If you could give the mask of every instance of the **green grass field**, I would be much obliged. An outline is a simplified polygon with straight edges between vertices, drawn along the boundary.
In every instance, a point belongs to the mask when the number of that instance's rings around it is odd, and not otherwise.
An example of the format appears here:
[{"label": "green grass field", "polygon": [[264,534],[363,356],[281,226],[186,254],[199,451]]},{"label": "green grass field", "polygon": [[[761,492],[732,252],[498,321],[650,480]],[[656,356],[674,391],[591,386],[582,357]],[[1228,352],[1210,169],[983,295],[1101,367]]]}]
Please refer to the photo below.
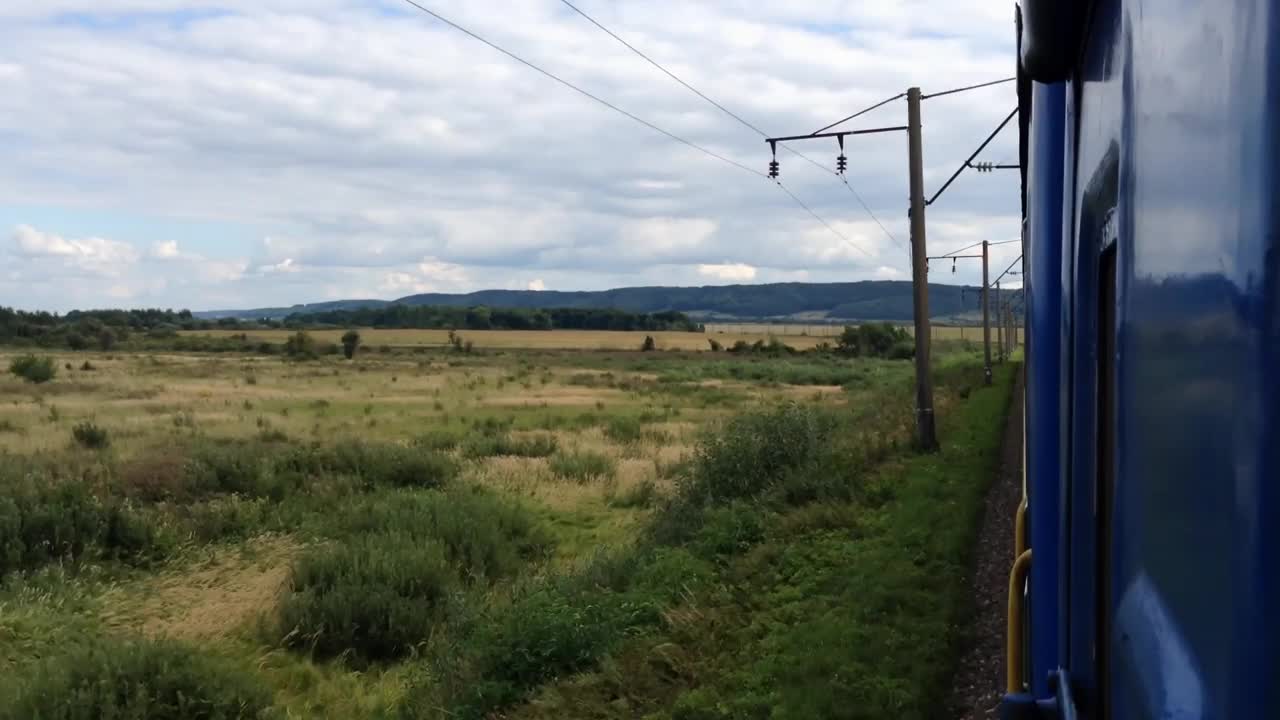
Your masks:
[{"label": "green grass field", "polygon": [[950,673],[963,605],[962,578],[984,489],[994,465],[1012,375],[1003,367],[996,388],[983,388],[976,354],[961,351],[938,358],[936,376],[943,451],[926,457],[911,451],[911,363],[814,355],[738,357],[721,354],[508,350],[494,345],[482,352],[374,352],[302,362],[246,355],[57,354],[58,377],[40,385],[5,376],[0,385],[0,718],[486,718],[926,717]]}]

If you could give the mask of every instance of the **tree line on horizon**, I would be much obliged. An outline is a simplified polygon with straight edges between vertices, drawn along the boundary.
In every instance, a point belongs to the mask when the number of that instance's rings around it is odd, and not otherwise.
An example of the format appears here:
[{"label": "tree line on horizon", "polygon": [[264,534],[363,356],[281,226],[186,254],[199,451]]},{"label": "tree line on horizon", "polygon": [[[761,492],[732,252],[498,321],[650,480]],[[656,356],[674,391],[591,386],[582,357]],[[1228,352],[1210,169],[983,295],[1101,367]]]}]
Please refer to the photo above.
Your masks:
[{"label": "tree line on horizon", "polygon": [[549,308],[543,309],[470,308],[392,305],[386,307],[293,314],[283,320],[200,319],[187,310],[157,309],[130,309],[73,310],[64,314],[0,307],[0,344],[10,345],[109,351],[121,345],[162,346],[180,350],[217,350],[200,339],[178,335],[182,331],[281,329],[322,329],[352,327],[412,329],[503,330],[547,330],[676,331],[699,332],[704,328],[680,312],[636,313],[612,309]]}]

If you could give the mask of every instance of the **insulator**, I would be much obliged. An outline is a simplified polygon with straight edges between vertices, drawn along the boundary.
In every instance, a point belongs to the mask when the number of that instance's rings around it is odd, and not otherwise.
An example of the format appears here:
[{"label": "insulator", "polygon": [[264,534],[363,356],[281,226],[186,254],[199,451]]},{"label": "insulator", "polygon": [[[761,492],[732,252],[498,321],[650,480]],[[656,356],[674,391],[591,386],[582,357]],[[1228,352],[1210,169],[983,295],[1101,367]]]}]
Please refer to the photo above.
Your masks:
[{"label": "insulator", "polygon": [[776,159],[769,162],[769,177],[776,179],[779,175],[779,163]]},{"label": "insulator", "polygon": [[837,158],[837,172],[840,174],[844,174],[847,169],[847,157],[842,154]]},{"label": "insulator", "polygon": [[956,262],[953,258],[953,267],[952,269],[953,275],[956,271]]}]

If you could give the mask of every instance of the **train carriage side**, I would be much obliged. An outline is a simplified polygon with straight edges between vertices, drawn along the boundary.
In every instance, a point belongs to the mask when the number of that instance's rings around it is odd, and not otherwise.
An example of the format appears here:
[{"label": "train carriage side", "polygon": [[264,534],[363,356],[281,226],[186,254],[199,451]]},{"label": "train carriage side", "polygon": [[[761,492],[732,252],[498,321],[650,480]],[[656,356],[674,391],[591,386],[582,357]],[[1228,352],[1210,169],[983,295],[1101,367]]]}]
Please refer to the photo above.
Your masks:
[{"label": "train carriage side", "polygon": [[1280,3],[1276,0],[1099,0],[1093,3],[1022,0],[1019,46],[1024,142],[1028,327],[1027,434],[1028,542],[1034,554],[1029,582],[1029,652],[1002,710],[1007,717],[1152,719],[1280,717],[1280,658],[1280,371]]}]

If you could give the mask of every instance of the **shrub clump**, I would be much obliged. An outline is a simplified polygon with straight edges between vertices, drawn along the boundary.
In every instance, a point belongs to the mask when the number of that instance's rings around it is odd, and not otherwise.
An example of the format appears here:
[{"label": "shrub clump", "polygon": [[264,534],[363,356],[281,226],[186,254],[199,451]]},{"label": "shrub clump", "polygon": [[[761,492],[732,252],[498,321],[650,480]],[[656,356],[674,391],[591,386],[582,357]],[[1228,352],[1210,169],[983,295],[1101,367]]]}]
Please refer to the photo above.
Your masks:
[{"label": "shrub clump", "polygon": [[643,435],[643,426],[639,419],[631,416],[613,416],[604,427],[604,434],[606,438],[615,443],[634,443],[640,441]]},{"label": "shrub clump", "polygon": [[837,343],[837,349],[840,353],[857,357],[875,357],[895,359],[906,359],[914,356],[914,348],[911,335],[905,330],[890,323],[883,322],[844,327]]},{"label": "shrub clump", "polygon": [[683,496],[697,501],[722,502],[735,499],[759,496],[824,454],[836,425],[834,415],[820,408],[791,403],[772,410],[743,414],[729,421],[721,431],[705,436],[697,448],[690,471],[680,482],[680,491]]},{"label": "shrub clump", "polygon": [[6,701],[0,704],[0,720],[25,720],[36,717],[51,720],[87,720],[91,718],[110,718],[118,720],[219,720],[237,718],[248,720],[267,717],[272,703],[272,693],[250,672],[171,640],[98,640],[45,660],[32,673],[7,681],[0,694]]},{"label": "shrub clump", "polygon": [[445,484],[457,474],[457,464],[447,456],[425,447],[345,441],[330,445],[293,446],[266,438],[255,441],[205,441],[194,446],[184,471],[187,484],[193,494],[231,493],[279,500],[300,488],[311,478],[329,475],[341,475],[357,478],[366,489],[381,486],[430,488]]},{"label": "shrub clump", "polygon": [[386,531],[309,552],[294,565],[291,581],[292,592],[280,606],[280,626],[288,631],[283,643],[288,647],[305,648],[324,658],[350,653],[365,661],[393,659],[409,654],[415,645],[425,640],[440,616],[456,581],[440,544],[425,544],[411,535]]},{"label": "shrub clump", "polygon": [[107,430],[87,420],[73,426],[72,435],[75,442],[82,447],[89,449],[104,449],[110,445],[110,436]]},{"label": "shrub clump", "polygon": [[50,381],[56,376],[57,369],[52,357],[39,357],[28,354],[13,359],[9,366],[10,373],[30,383],[41,384]]},{"label": "shrub clump", "polygon": [[597,452],[581,450],[558,452],[549,458],[549,467],[552,472],[561,477],[583,483],[599,480],[610,480],[616,475],[617,464],[614,458]]},{"label": "shrub clump", "polygon": [[505,434],[480,433],[469,435],[462,444],[462,456],[470,458],[500,456],[535,457],[546,457],[555,453],[559,447],[555,437],[550,435],[540,435],[518,438]]},{"label": "shrub clump", "polygon": [[38,473],[24,480],[4,482],[0,490],[0,577],[12,571],[33,569],[50,562],[95,557],[100,557],[142,562],[163,554],[166,545],[154,526],[139,514],[120,502],[96,498],[84,482],[69,480],[57,480]]},{"label": "shrub clump", "polygon": [[328,657],[344,654],[362,662],[403,658],[430,637],[434,628],[449,614],[451,597],[467,588],[514,575],[530,561],[547,555],[552,545],[549,534],[523,509],[475,487],[424,494],[397,493],[368,500],[355,507],[332,527],[341,541],[309,552],[294,566],[291,592],[281,604],[279,621],[284,645]]}]

